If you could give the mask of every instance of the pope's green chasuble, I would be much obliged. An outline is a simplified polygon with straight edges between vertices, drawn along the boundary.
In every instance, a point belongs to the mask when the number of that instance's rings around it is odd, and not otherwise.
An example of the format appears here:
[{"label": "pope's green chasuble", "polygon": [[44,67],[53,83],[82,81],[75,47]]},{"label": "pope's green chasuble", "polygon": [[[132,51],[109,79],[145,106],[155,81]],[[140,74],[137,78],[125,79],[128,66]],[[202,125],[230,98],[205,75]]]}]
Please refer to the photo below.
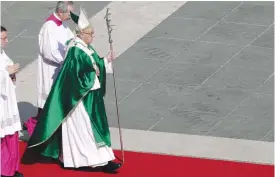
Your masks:
[{"label": "pope's green chasuble", "polygon": [[[88,46],[78,38],[68,41],[68,50],[62,67],[58,77],[53,85],[42,112],[41,113],[34,131],[28,143],[28,147],[36,149],[41,155],[58,158],[62,147],[61,134],[61,130],[62,124],[74,110],[79,103],[83,103],[90,120],[92,128],[92,132],[95,140],[98,147],[106,146],[110,147],[111,145],[110,135],[104,103],[104,99],[106,84],[106,71],[104,59],[99,57],[96,51],[89,45]],[[100,75],[96,76],[95,67],[99,68]]]}]

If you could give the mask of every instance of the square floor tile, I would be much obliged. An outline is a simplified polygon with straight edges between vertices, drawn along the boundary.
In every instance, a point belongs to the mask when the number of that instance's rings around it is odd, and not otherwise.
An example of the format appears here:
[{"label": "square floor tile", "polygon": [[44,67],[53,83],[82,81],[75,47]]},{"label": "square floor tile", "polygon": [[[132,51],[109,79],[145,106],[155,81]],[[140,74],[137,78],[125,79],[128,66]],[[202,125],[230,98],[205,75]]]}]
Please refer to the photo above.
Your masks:
[{"label": "square floor tile", "polygon": [[219,66],[211,65],[206,65],[189,63],[177,62],[175,61],[168,64],[151,78],[150,77],[149,82],[156,82],[173,84],[180,85],[187,87],[195,87],[199,85],[205,80],[213,73],[219,68]]},{"label": "square floor tile", "polygon": [[245,23],[249,24],[264,25],[271,25],[274,21],[274,7],[272,6],[260,5],[246,4],[242,4],[242,5],[228,15],[224,20],[228,22]]},{"label": "square floor tile", "polygon": [[197,19],[197,20],[192,19],[172,18],[167,17],[169,18],[165,19],[165,20],[146,35],[148,37],[157,37],[170,38],[181,39],[194,40],[202,34],[209,28],[214,24],[217,22],[215,21],[201,20]]},{"label": "square floor tile", "polygon": [[261,140],[269,142],[274,142],[274,130],[273,129],[272,131]]},{"label": "square floor tile", "polygon": [[192,134],[199,135],[203,135],[211,129],[220,119],[221,118],[210,116],[212,115],[203,114],[199,112],[192,112],[185,110],[177,110],[175,111],[174,111],[168,115],[152,128],[151,131],[169,132],[176,133]]},{"label": "square floor tile", "polygon": [[142,60],[151,59],[165,60],[167,61],[173,59],[178,53],[184,49],[189,47],[191,44],[191,42],[185,41],[178,41],[171,39],[161,39],[149,38],[143,37],[145,38],[142,38],[119,57],[120,58],[125,58],[129,59],[134,58],[139,58],[142,62]]},{"label": "square floor tile", "polygon": [[132,57],[134,58],[121,58],[117,59],[114,63],[114,66],[116,78],[123,80],[129,80],[141,82],[145,81],[165,64],[165,61],[161,60],[154,60],[150,59],[138,58]]},{"label": "square floor tile", "polygon": [[160,83],[144,83],[142,86],[133,93],[124,101],[123,100],[123,104],[134,104],[137,106],[159,107],[161,107],[169,109],[177,105],[177,104],[181,103],[185,95],[191,91],[191,89],[187,87],[179,86],[170,84]]},{"label": "square floor tile", "polygon": [[206,64],[215,65],[219,66],[224,64],[224,63],[230,59],[239,51],[244,47],[242,46],[229,45],[215,44],[211,44],[203,42],[195,42],[188,46],[190,47],[185,49],[177,56],[175,58],[171,63],[177,62],[176,63],[183,61],[181,62],[186,62],[202,64]]},{"label": "square floor tile", "polygon": [[274,97],[274,76],[272,77],[266,81],[263,85],[255,90],[255,92],[260,93],[267,94],[271,96],[272,97]]},{"label": "square floor tile", "polygon": [[[123,128],[132,129],[147,130],[153,125],[155,124],[163,117],[167,114],[168,110],[161,108],[153,107],[155,108],[143,106],[137,106],[133,103],[131,104],[123,104],[119,105],[119,112],[121,124],[122,129]],[[118,127],[117,116],[116,108],[115,104],[106,103],[106,108],[109,124],[112,127]]]},{"label": "square floor tile", "polygon": [[218,82],[222,82],[227,88],[240,89],[241,89],[248,92],[253,91],[262,85],[264,82],[272,73],[271,71],[258,70],[254,70],[249,68],[237,67],[239,66],[234,65],[229,62],[227,65],[226,65],[216,73],[213,77],[209,79],[205,85],[214,85]]},{"label": "square floor tile", "polygon": [[224,117],[226,116],[244,100],[249,94],[249,93],[244,91],[240,89],[235,89],[223,87],[220,86],[222,85],[216,85],[212,86],[203,86],[194,92],[190,95],[185,97],[182,102],[177,108],[177,109],[182,110],[189,110],[195,112],[200,112],[204,113],[211,114],[216,117]]},{"label": "square floor tile", "polygon": [[270,123],[273,123],[274,115],[274,97],[270,97],[270,95],[254,93],[246,100],[233,112],[231,113],[234,114],[249,117],[261,119],[261,118],[265,117],[270,119]]},{"label": "square floor tile", "polygon": [[273,49],[264,48],[252,47],[247,47],[233,59],[230,63],[231,64],[235,66],[244,68],[262,71],[264,70],[273,72],[274,70],[274,53]]},{"label": "square floor tile", "polygon": [[[135,82],[129,81],[117,80],[117,79],[115,80],[116,84],[117,96],[118,102],[119,102],[126,96],[132,92],[136,88],[142,83],[140,82]],[[115,98],[114,81],[112,76],[111,74],[107,76],[106,86],[106,90],[105,101],[110,102],[116,103],[115,102]]]},{"label": "square floor tile", "polygon": [[206,135],[211,136],[221,137],[232,138],[242,139],[255,140],[261,140],[263,136],[267,134],[269,130],[273,127],[273,126],[274,125],[269,123],[271,122],[263,117],[257,119],[253,119],[248,117],[242,117],[234,115],[230,115],[230,116],[220,122],[221,123],[217,126]]},{"label": "square floor tile", "polygon": [[[17,17],[28,19],[38,19],[42,20],[47,18],[49,14],[50,11],[52,11],[52,9],[56,7],[56,3],[52,3],[51,1],[44,2],[38,1],[34,2],[30,1],[20,1],[15,3],[14,3],[12,7],[7,10],[3,15],[6,15],[10,16],[16,14]],[[26,8],[32,9],[30,10],[26,10]]]},{"label": "square floor tile", "polygon": [[[6,50],[11,58],[19,56],[29,57],[33,60],[37,59],[38,53],[39,52],[38,50],[37,39],[33,38],[21,38],[19,37],[15,39],[7,45],[7,49]],[[18,47],[19,46],[21,47]]]},{"label": "square floor tile", "polygon": [[223,22],[219,22],[219,23],[202,36],[199,40],[206,41],[214,42],[218,42],[230,44],[243,45],[247,45],[251,42],[267,28],[266,26],[256,26],[240,24],[227,23]]},{"label": "square floor tile", "polygon": [[241,3],[247,4],[258,5],[262,5],[273,6],[274,5],[274,1],[244,1]]},{"label": "square floor tile", "polygon": [[266,47],[271,48],[272,51],[274,48],[274,25],[262,35],[256,40],[252,43],[252,46]]},{"label": "square floor tile", "polygon": [[219,20],[238,5],[241,2],[233,1],[224,1],[220,2],[216,1],[208,2],[210,1],[189,1],[183,6],[179,8],[176,12],[171,15],[173,17],[181,17],[190,18],[201,19],[212,20],[216,21]]}]

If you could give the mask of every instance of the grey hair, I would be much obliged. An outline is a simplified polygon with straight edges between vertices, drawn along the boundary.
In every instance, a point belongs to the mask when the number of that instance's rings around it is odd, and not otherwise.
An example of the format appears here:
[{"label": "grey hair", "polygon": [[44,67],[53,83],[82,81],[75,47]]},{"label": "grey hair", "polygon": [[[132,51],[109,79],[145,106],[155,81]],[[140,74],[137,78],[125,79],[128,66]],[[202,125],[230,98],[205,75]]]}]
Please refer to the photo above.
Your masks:
[{"label": "grey hair", "polygon": [[60,11],[64,13],[68,11],[68,6],[70,6],[74,5],[74,2],[72,1],[58,1],[57,5],[56,6],[56,10],[55,11],[56,13]]},{"label": "grey hair", "polygon": [[74,32],[78,37],[80,35],[82,31],[80,29],[77,25],[74,31]]}]

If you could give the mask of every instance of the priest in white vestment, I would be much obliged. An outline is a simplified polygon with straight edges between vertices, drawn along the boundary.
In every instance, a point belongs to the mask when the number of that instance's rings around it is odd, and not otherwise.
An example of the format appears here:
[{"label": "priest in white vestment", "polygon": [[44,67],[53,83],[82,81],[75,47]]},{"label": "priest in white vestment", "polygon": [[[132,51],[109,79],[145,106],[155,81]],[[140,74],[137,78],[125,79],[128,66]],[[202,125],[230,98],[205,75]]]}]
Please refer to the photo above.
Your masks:
[{"label": "priest in white vestment", "polygon": [[20,68],[20,64],[14,64],[12,60],[7,56],[3,49],[4,49],[8,41],[7,34],[7,29],[1,25],[1,38],[0,61],[0,120],[1,126],[0,130],[1,142],[1,176],[12,177],[23,177],[23,174],[18,172],[19,168],[20,161],[19,146],[19,133],[18,133],[21,129],[21,123],[17,103],[15,90],[15,86],[11,76],[16,74]]},{"label": "priest in white vestment", "polygon": [[39,117],[39,115],[44,105],[55,79],[57,77],[61,67],[64,60],[66,49],[66,42],[74,37],[74,35],[66,23],[70,18],[70,13],[73,9],[73,1],[58,1],[55,12],[49,17],[43,25],[39,33],[38,39],[39,44],[38,67],[38,72],[37,85],[38,93],[37,101],[38,113],[35,117],[31,117],[24,123],[24,127],[28,130],[30,137],[32,133]]},{"label": "priest in white vestment", "polygon": [[94,31],[84,11],[81,8],[79,16],[71,13],[71,17],[77,24],[76,37],[68,42],[68,47],[64,63],[59,75],[56,80],[38,120],[38,122],[28,144],[29,149],[36,149],[39,154],[56,159],[60,159],[63,163],[65,167],[77,168],[82,167],[102,167],[104,172],[112,172],[121,167],[121,163],[117,163],[113,161],[115,158],[114,153],[111,147],[111,140],[108,122],[104,102],[104,97],[106,89],[106,73],[112,73],[112,63],[113,55],[111,51],[107,57],[101,58],[90,44],[93,40],[94,35]]}]

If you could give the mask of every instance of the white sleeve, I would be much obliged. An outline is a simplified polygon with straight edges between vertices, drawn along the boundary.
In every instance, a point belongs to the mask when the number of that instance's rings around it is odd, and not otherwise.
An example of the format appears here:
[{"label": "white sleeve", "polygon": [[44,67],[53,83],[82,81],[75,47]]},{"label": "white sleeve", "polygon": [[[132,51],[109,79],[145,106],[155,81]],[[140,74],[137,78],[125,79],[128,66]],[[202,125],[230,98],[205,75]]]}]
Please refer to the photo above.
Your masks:
[{"label": "white sleeve", "polygon": [[104,63],[106,71],[106,73],[113,73],[112,62],[108,62],[108,61],[106,57],[104,57]]},{"label": "white sleeve", "polygon": [[65,46],[58,42],[54,32],[53,33],[53,29],[49,26],[50,27],[46,28],[42,37],[40,45],[41,45],[41,51],[44,57],[45,58],[52,61],[53,62],[58,63],[62,63],[64,59],[65,53],[66,51]]},{"label": "white sleeve", "polygon": [[95,75],[94,84],[92,88],[89,90],[95,90],[100,88],[100,83],[97,75]]}]

